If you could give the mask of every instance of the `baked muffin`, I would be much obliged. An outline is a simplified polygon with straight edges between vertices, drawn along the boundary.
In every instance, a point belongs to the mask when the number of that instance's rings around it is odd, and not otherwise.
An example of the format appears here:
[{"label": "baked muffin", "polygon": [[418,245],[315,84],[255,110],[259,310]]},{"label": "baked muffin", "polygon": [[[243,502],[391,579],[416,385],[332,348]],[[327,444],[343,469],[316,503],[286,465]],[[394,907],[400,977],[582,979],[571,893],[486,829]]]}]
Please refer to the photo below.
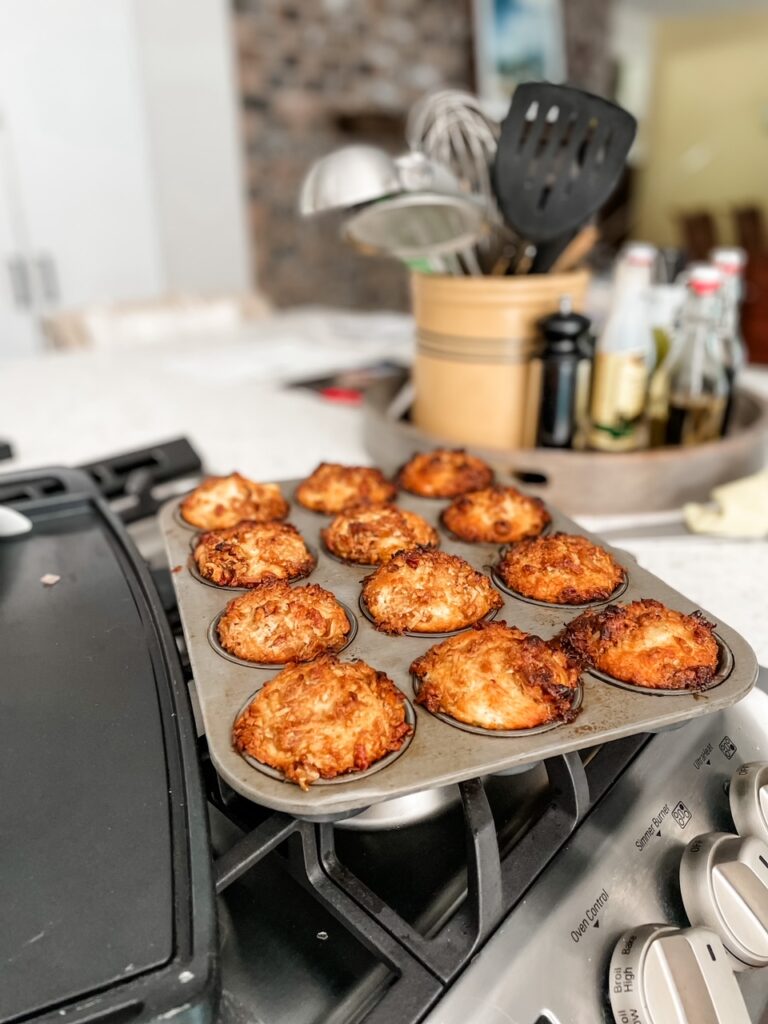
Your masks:
[{"label": "baked muffin", "polygon": [[232,527],[243,521],[264,522],[282,520],[288,515],[290,506],[275,483],[257,483],[236,472],[224,477],[209,477],[184,498],[179,507],[181,516],[190,525],[206,530]]},{"label": "baked muffin", "polygon": [[469,542],[480,542],[501,544],[517,542],[523,539],[538,536],[551,521],[549,513],[540,499],[523,494],[514,487],[494,486],[471,492],[457,498],[441,514],[442,525],[460,539]]},{"label": "baked muffin", "polygon": [[332,655],[324,655],[306,664],[290,665],[265,684],[234,723],[233,740],[236,749],[282,772],[285,777],[305,790],[318,779],[331,779],[343,774],[365,770],[390,752],[399,750],[413,729],[406,719],[404,696],[387,676],[361,661],[342,662]]},{"label": "baked muffin", "polygon": [[403,466],[398,475],[398,482],[401,488],[416,495],[431,498],[449,498],[488,486],[493,482],[494,474],[490,466],[481,459],[461,449],[437,449],[431,452],[416,454]]},{"label": "baked muffin", "polygon": [[502,621],[483,624],[438,643],[411,664],[411,671],[419,682],[417,701],[431,712],[442,712],[463,723],[490,730],[518,730],[572,720],[576,714],[573,705],[578,692],[579,668],[558,646],[509,626]]},{"label": "baked muffin", "polygon": [[378,629],[384,632],[396,634],[406,632],[429,633],[459,630],[475,623],[502,607],[502,597],[493,587],[488,577],[477,571],[463,558],[430,548],[418,547],[397,553],[363,581],[362,600]]},{"label": "baked muffin", "polygon": [[281,523],[258,523],[247,521],[229,529],[207,532],[197,539],[193,554],[200,576],[218,585],[249,588],[275,579],[294,580],[307,576],[314,569],[316,562],[299,532],[293,525]]},{"label": "baked muffin", "polygon": [[338,557],[350,562],[367,565],[381,564],[397,551],[417,546],[435,547],[439,545],[439,538],[436,530],[421,516],[393,505],[360,506],[349,511],[340,513],[320,535],[329,551]]},{"label": "baked muffin", "polygon": [[387,480],[379,469],[371,467],[348,466],[332,463],[320,463],[313,473],[298,486],[295,499],[303,506],[313,511],[328,514],[335,514],[360,505],[382,504],[392,501],[397,493],[397,488],[391,481]]},{"label": "baked muffin", "polygon": [[351,628],[346,612],[332,593],[316,584],[310,584],[293,588],[284,580],[273,580],[233,599],[219,619],[217,632],[222,648],[240,659],[268,664],[282,664],[295,661],[308,661],[323,653],[339,651],[346,644]]},{"label": "baked muffin", "polygon": [[611,605],[600,611],[586,611],[572,621],[563,633],[562,642],[566,649],[585,663],[616,679],[650,689],[696,689],[705,687],[717,672],[719,653],[713,624],[707,621],[700,612],[685,614],[668,608],[657,600],[645,599],[622,605]]},{"label": "baked muffin", "polygon": [[523,596],[548,603],[570,605],[608,599],[625,579],[625,571],[609,552],[582,536],[558,533],[517,543],[506,550],[496,568],[497,574],[509,588]]}]

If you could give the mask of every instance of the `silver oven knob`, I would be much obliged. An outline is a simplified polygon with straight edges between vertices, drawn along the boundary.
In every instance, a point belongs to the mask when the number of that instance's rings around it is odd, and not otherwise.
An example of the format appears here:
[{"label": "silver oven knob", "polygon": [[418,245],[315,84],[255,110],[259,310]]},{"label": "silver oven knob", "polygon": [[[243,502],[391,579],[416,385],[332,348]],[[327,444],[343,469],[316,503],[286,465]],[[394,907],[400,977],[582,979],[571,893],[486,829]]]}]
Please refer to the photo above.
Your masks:
[{"label": "silver oven knob", "polygon": [[735,958],[734,965],[737,969],[768,966],[768,845],[753,836],[741,837],[723,833],[709,833],[695,838],[685,850],[680,867],[680,883],[684,905],[691,924],[709,927],[718,933],[727,951]]},{"label": "silver oven knob", "polygon": [[735,772],[731,779],[729,793],[730,807],[736,829],[740,835],[753,835],[768,843],[768,763],[760,762],[751,762],[743,765]]},{"label": "silver oven knob", "polygon": [[647,925],[624,933],[615,947],[611,961],[609,979],[611,1006],[616,1024],[749,1024],[750,1018],[724,948],[717,935],[705,928],[679,929],[662,925]]}]

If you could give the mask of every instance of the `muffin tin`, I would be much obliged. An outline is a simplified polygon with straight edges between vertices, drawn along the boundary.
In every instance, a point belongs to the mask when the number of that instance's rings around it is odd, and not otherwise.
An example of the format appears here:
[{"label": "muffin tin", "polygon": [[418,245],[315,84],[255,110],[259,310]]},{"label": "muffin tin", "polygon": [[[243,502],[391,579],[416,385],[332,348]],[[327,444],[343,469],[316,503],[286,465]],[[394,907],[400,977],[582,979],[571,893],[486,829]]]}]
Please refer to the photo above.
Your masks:
[{"label": "muffin tin", "polygon": [[[328,784],[314,784],[306,792],[255,761],[248,761],[232,747],[232,725],[239,712],[279,667],[264,668],[226,658],[210,640],[210,626],[240,588],[218,587],[195,577],[189,540],[197,533],[178,517],[179,498],[164,505],[160,518],[211,758],[219,773],[234,790],[263,805],[310,820],[333,820],[387,799],[504,770],[637,733],[656,731],[731,705],[747,694],[757,678],[757,659],[745,639],[706,611],[707,618],[714,621],[723,656],[719,683],[703,691],[649,691],[613,680],[610,684],[593,672],[584,673],[581,709],[574,722],[511,734],[472,730],[414,704],[415,730],[410,742],[367,772],[342,776]],[[360,582],[372,569],[340,562],[325,551],[318,533],[333,518],[304,509],[294,501],[295,480],[280,484],[292,506],[287,522],[295,524],[319,560],[314,571],[295,585],[313,581],[329,589],[357,620],[357,633],[339,656],[344,660],[358,657],[388,675],[412,703],[416,696],[409,666],[444,634],[391,636],[379,632],[359,610]],[[584,535],[610,550],[628,574],[621,602],[652,597],[687,614],[699,607],[638,566],[632,557],[584,531],[550,506],[553,530]],[[537,605],[497,587],[505,602],[494,618],[549,639],[580,613],[584,606]],[[462,557],[487,574],[499,557],[499,545],[463,543],[444,531],[438,516],[448,502],[400,493],[396,503],[425,517],[439,532],[442,549]],[[609,600],[590,603],[589,607],[607,605]]]}]

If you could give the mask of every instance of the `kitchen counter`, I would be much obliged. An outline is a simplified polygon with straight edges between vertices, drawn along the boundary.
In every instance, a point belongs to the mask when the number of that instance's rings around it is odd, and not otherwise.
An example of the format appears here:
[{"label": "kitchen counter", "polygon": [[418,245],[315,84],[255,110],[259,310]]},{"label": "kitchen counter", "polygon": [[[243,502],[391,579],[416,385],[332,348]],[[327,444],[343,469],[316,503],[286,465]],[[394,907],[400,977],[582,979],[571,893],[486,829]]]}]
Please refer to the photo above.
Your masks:
[{"label": "kitchen counter", "polygon": [[[236,468],[258,479],[304,476],[321,459],[355,463],[369,461],[363,446],[359,408],[330,402],[308,389],[287,387],[287,382],[384,360],[407,365],[412,353],[410,317],[396,314],[356,314],[317,309],[278,314],[239,333],[122,350],[55,353],[19,360],[0,361],[0,436],[12,441],[16,458],[0,464],[0,470],[54,464],[75,464],[184,434],[190,439],[212,470],[226,472]],[[636,555],[641,564],[728,622],[750,641],[763,664],[768,664],[768,632],[764,629],[765,581],[768,577],[768,541],[720,541],[683,534],[664,536],[668,526],[673,533],[680,518],[673,513],[639,517],[582,518],[583,525],[595,530],[631,527],[631,534],[613,542]],[[768,394],[768,369],[754,369],[745,376],[749,386]]]}]

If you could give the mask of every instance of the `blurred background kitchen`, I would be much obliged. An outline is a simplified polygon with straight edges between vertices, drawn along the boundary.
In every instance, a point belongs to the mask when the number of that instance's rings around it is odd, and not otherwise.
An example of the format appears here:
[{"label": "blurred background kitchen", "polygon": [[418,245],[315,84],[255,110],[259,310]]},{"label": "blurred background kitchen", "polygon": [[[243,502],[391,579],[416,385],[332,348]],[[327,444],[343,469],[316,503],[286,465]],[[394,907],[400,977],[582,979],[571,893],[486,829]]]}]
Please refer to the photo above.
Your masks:
[{"label": "blurred background kitchen", "polygon": [[[768,2],[680,0],[228,0],[0,0],[0,436],[19,464],[45,460],[74,461],[183,430],[199,441],[211,463],[248,460],[253,417],[276,414],[297,424],[292,457],[275,466],[265,454],[257,470],[306,470],[299,442],[313,419],[326,457],[343,454],[386,462],[437,439],[503,451],[536,450],[542,455],[515,466],[522,481],[550,486],[549,497],[578,512],[664,509],[706,497],[714,484],[756,471],[763,463],[768,374],[755,368],[768,360],[768,262],[765,239],[768,168]],[[494,150],[516,86],[544,81],[579,87],[624,107],[636,120],[601,202],[554,240],[537,247],[515,221],[519,189]],[[414,149],[433,157],[427,139],[438,118],[435,94],[447,88],[478,99],[468,114],[487,135],[481,179],[447,151],[436,192],[460,192],[453,218],[482,213],[479,231],[460,249],[407,250],[380,229],[414,231],[411,204],[401,224],[371,200],[415,188],[400,184],[363,198],[354,194],[355,175],[343,169],[330,177],[340,194],[317,196],[312,174],[331,154],[365,144],[392,158]],[[597,464],[578,460],[608,451],[616,456],[592,503],[575,499],[579,480]],[[487,284],[519,318],[516,328],[492,323],[474,299]],[[670,445],[688,447],[684,473],[672,462],[620,459]],[[460,354],[437,317],[468,317]],[[461,374],[480,353],[496,392]],[[383,378],[391,385],[366,402],[365,426],[359,417],[366,386]],[[616,397],[634,387],[640,406],[628,411]],[[692,278],[719,260],[715,284]],[[477,346],[477,333],[504,348],[502,355]],[[444,372],[449,348],[458,368],[451,382]],[[556,259],[578,235],[578,246],[562,266]],[[277,408],[277,393],[306,387]],[[418,345],[414,346],[411,288],[415,296]],[[35,426],[27,421],[31,393],[36,396]],[[615,486],[622,465],[633,487]],[[416,351],[415,391],[408,374]]]},{"label": "blurred background kitchen", "polygon": [[[337,222],[301,220],[296,210],[300,184],[312,160],[343,144],[368,141],[393,153],[403,151],[407,110],[423,95],[445,85],[479,92],[492,114],[503,116],[513,78],[548,77],[616,99],[637,117],[640,125],[625,176],[604,218],[606,240],[614,247],[629,237],[686,249],[699,259],[715,244],[740,244],[751,251],[744,331],[753,359],[768,359],[763,223],[768,165],[768,72],[763,57],[768,35],[768,5],[757,0],[569,0],[561,6],[554,0],[319,0],[310,4],[279,0],[0,0],[0,290],[0,353],[6,357],[41,347],[40,316],[89,304],[158,298],[171,293],[215,294],[253,290],[280,309],[307,303],[359,309],[407,309],[408,281],[400,265],[381,259],[362,260],[339,240]],[[520,65],[500,75],[505,49]]]}]

